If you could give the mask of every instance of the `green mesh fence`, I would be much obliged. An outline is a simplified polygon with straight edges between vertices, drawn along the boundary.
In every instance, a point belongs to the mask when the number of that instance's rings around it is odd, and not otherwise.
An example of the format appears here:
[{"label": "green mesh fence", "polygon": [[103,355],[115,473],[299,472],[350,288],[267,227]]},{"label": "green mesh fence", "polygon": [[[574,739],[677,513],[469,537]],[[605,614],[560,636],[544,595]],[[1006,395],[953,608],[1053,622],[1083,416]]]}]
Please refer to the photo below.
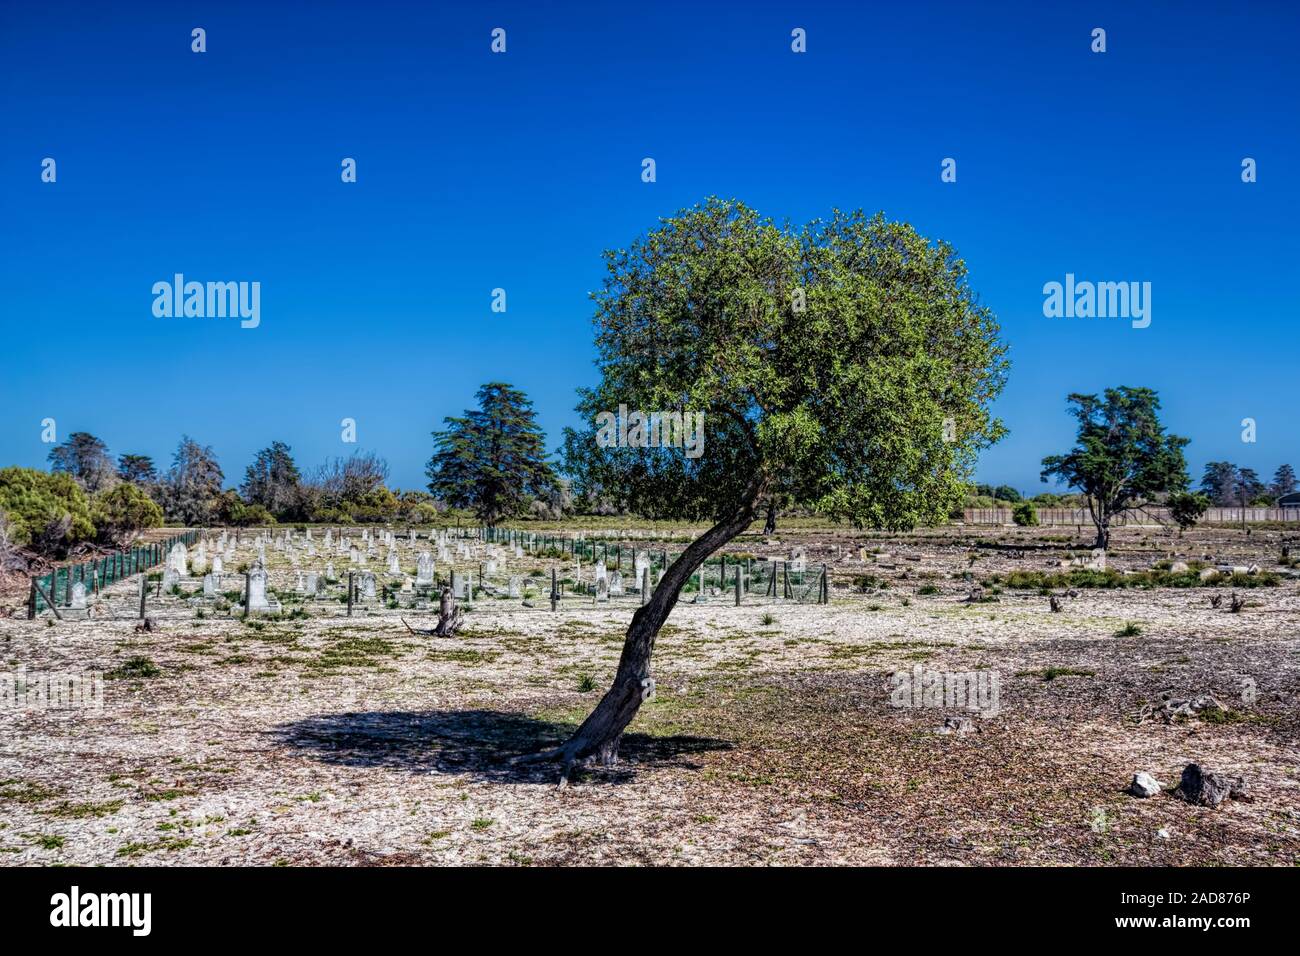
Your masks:
[{"label": "green mesh fence", "polygon": [[178,543],[183,543],[189,546],[198,542],[200,531],[188,531],[170,537],[162,541],[153,542],[77,564],[60,567],[45,575],[34,577],[29,600],[29,618],[49,608],[52,600],[57,608],[69,605],[73,586],[81,582],[89,593],[105,588],[119,581],[164,563],[169,548]]}]

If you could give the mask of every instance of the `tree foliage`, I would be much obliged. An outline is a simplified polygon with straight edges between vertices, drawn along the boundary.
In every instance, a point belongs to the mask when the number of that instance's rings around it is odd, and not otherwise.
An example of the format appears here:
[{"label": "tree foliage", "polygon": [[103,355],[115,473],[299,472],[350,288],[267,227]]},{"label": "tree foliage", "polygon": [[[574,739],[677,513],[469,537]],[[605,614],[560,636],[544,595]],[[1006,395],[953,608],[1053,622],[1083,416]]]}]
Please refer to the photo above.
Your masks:
[{"label": "tree foliage", "polygon": [[118,546],[126,544],[143,530],[159,527],[163,524],[163,512],[146,491],[131,482],[120,482],[113,487],[95,496],[91,503],[92,520],[99,540],[103,543]]},{"label": "tree foliage", "polygon": [[159,485],[158,492],[166,518],[189,526],[204,526],[211,523],[222,494],[223,474],[211,447],[200,445],[188,436],[183,436],[170,469]]},{"label": "tree foliage", "polygon": [[1211,500],[1205,494],[1183,491],[1171,493],[1166,502],[1170,511],[1170,515],[1181,531],[1185,531],[1193,527],[1205,513],[1209,506]]},{"label": "tree foliage", "polygon": [[1269,490],[1273,497],[1280,497],[1294,492],[1297,486],[1295,472],[1290,464],[1282,464],[1276,471]]},{"label": "tree foliage", "polygon": [[123,481],[143,486],[149,486],[155,483],[158,477],[156,468],[152,458],[146,455],[130,454],[124,454],[118,457],[118,476]]},{"label": "tree foliage", "polygon": [[70,474],[84,490],[91,494],[107,489],[119,480],[106,444],[101,440],[88,432],[74,432],[62,443],[51,449],[48,458],[52,472]]},{"label": "tree foliage", "polygon": [[48,473],[32,469],[10,467],[0,470],[0,509],[8,518],[8,538],[12,546],[29,549],[41,555],[54,558],[64,557],[75,544],[91,539],[95,532],[88,498],[77,481],[68,472]]},{"label": "tree foliage", "polygon": [[301,517],[302,505],[301,476],[288,445],[275,440],[270,446],[259,451],[252,464],[247,467],[244,481],[239,489],[246,503],[258,505],[281,520],[292,520]]},{"label": "tree foliage", "polygon": [[[682,212],[627,248],[606,253],[607,276],[595,298],[599,385],[580,391],[578,410],[592,427],[565,432],[565,465],[580,496],[606,497],[651,517],[719,518],[761,498],[802,506],[858,526],[899,529],[942,520],[963,497],[977,451],[1004,433],[986,408],[1004,385],[1006,365],[994,318],[969,289],[965,265],[946,244],[929,242],[904,223],[841,211],[798,229],[776,224],[736,201],[713,199]],[[622,406],[645,411],[691,410],[705,413],[706,450],[693,460],[676,449],[598,447],[594,418]]]},{"label": "tree foliage", "polygon": [[1157,416],[1160,406],[1157,394],[1152,389],[1123,386],[1106,390],[1103,397],[1075,393],[1067,397],[1079,425],[1075,448],[1067,454],[1043,458],[1042,481],[1055,477],[1086,494],[1089,510],[1097,530],[1097,547],[1108,547],[1110,523],[1115,517],[1147,505],[1158,495],[1185,490],[1189,482],[1183,450],[1189,439],[1166,433]]},{"label": "tree foliage", "polygon": [[446,429],[434,433],[435,449],[426,469],[429,490],[452,507],[469,508],[484,522],[492,526],[505,517],[520,514],[529,499],[549,496],[555,491],[556,477],[547,459],[543,433],[536,423],[532,403],[523,392],[505,383],[494,382],[483,385],[477,392],[478,409],[466,411],[463,416],[444,418]]}]

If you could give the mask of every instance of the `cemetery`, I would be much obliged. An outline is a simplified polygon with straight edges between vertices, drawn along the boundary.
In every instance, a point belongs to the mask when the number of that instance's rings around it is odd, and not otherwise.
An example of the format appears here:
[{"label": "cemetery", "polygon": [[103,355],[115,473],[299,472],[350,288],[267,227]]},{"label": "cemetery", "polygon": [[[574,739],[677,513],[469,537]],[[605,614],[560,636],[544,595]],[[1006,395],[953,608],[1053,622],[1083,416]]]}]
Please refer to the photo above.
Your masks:
[{"label": "cemetery", "polygon": [[[629,622],[700,528],[614,518],[601,527],[337,526],[196,529],[167,533],[157,561],[117,576],[103,564],[3,597],[16,612],[0,621],[7,674],[101,673],[103,710],[50,706],[1,711],[0,846],[12,863],[135,864],[1120,864],[1288,864],[1300,860],[1296,807],[1299,578],[1285,530],[1121,528],[1103,553],[1062,529],[958,524],[891,534],[802,520],[767,536],[758,521],[693,573],[659,636],[654,669],[615,763],[585,765],[557,788],[557,767],[530,758],[568,739],[613,677]],[[1231,782],[1218,800],[1187,798],[1188,767]],[[960,680],[981,691],[962,698]]]}]

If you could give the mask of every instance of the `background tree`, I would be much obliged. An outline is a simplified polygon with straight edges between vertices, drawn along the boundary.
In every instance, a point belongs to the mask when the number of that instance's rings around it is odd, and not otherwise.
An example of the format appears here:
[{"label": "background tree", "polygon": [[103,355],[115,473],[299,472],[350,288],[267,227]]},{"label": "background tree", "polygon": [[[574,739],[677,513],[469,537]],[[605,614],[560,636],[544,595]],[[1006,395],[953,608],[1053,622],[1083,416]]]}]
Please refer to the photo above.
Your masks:
[{"label": "background tree", "polygon": [[149,486],[155,483],[158,477],[156,468],[151,456],[132,454],[124,454],[118,457],[118,476],[123,481],[142,486]]},{"label": "background tree", "polygon": [[1254,469],[1248,468],[1238,468],[1233,487],[1233,496],[1235,504],[1245,507],[1261,503],[1267,503],[1267,489]]},{"label": "background tree", "polygon": [[[945,243],[930,243],[905,224],[840,212],[797,231],[767,221],[737,201],[712,200],[681,212],[625,249],[607,252],[604,287],[594,295],[599,384],[580,391],[578,411],[592,426],[565,434],[566,460],[579,494],[593,489],[661,515],[712,523],[666,570],[651,598],[633,614],[612,686],[567,743],[534,759],[559,759],[567,773],[578,760],[613,761],[622,732],[637,712],[647,689],[654,641],[689,578],[709,555],[748,528],[761,507],[774,496],[856,526],[898,530],[943,521],[965,492],[976,452],[1003,433],[986,408],[1004,385],[1005,364],[994,318],[968,288],[965,266]],[[622,404],[637,410],[703,410],[707,435],[702,456],[687,459],[679,449],[597,447],[595,417]],[[944,441],[944,418],[957,421],[957,441]]]},{"label": "background tree", "polygon": [[1230,506],[1234,504],[1238,474],[1237,466],[1229,462],[1207,462],[1200,484],[1201,490],[1215,506]]},{"label": "background tree", "polygon": [[188,436],[183,436],[170,469],[157,489],[166,518],[190,526],[205,526],[211,523],[222,494],[224,476],[211,447],[199,445]]},{"label": "background tree", "polygon": [[1108,548],[1111,522],[1118,516],[1145,507],[1156,495],[1185,490],[1189,482],[1183,450],[1189,439],[1165,433],[1158,419],[1159,401],[1153,389],[1122,386],[1105,391],[1103,400],[1094,395],[1072,394],[1067,399],[1079,424],[1076,447],[1068,454],[1043,458],[1042,481],[1055,477],[1085,493],[1089,512],[1097,531],[1096,548]]},{"label": "background tree", "polygon": [[141,487],[129,482],[120,482],[112,488],[95,496],[92,502],[91,514],[98,540],[105,544],[120,548],[136,538],[141,531],[162,526],[163,520],[163,511]]},{"label": "background tree", "polygon": [[293,520],[299,517],[302,503],[301,476],[288,445],[279,441],[274,441],[271,446],[258,452],[253,463],[247,467],[244,481],[239,492],[247,503],[261,505],[266,511],[281,520]]},{"label": "background tree", "polygon": [[494,525],[503,518],[521,513],[530,498],[546,498],[553,490],[557,479],[547,460],[543,431],[537,426],[531,402],[522,392],[505,383],[492,382],[477,390],[478,410],[467,410],[463,416],[444,418],[447,429],[433,433],[436,448],[428,464],[429,490],[453,507],[470,508],[485,524]]},{"label": "background tree", "polygon": [[[385,505],[391,510],[379,520],[389,520],[396,515],[397,507],[396,499],[384,485],[390,471],[387,462],[375,453],[357,451],[348,458],[334,458],[318,468],[301,486],[302,509],[311,520],[319,522],[345,522],[358,520],[375,520],[374,515]],[[360,514],[370,516],[363,519]]]},{"label": "background tree", "polygon": [[1293,493],[1296,489],[1296,477],[1292,466],[1288,464],[1282,464],[1276,471],[1269,490],[1273,498]]},{"label": "background tree", "polygon": [[52,472],[70,474],[84,490],[90,494],[105,490],[115,484],[118,478],[106,444],[98,438],[87,432],[74,432],[62,443],[53,448],[48,456]]}]

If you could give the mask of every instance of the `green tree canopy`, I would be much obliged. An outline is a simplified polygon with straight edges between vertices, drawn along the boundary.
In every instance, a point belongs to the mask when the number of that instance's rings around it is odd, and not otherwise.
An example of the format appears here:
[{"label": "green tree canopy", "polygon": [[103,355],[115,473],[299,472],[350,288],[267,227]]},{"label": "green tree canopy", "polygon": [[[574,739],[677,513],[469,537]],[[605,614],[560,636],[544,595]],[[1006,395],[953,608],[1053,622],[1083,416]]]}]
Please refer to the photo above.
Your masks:
[{"label": "green tree canopy", "polygon": [[88,497],[71,474],[64,472],[51,474],[32,469],[11,467],[0,470],[0,510],[7,515],[9,540],[12,546],[30,549],[44,557],[63,558],[72,546],[93,537],[95,529],[92,521]]},{"label": "green tree canopy", "polygon": [[523,392],[505,383],[495,382],[482,385],[476,396],[480,408],[466,411],[463,416],[445,418],[446,429],[434,433],[435,449],[426,469],[429,491],[452,507],[469,508],[489,526],[522,511],[529,498],[551,494],[557,481],[546,454],[544,436],[536,421],[531,402]]},{"label": "green tree canopy", "polygon": [[1096,547],[1105,548],[1109,545],[1110,525],[1115,517],[1148,505],[1157,495],[1186,490],[1189,483],[1183,449],[1190,440],[1164,432],[1158,416],[1160,402],[1152,389],[1123,386],[1106,390],[1103,397],[1074,393],[1067,397],[1079,425],[1075,448],[1065,455],[1049,456],[1043,459],[1042,481],[1055,477],[1085,494],[1089,511],[1097,531]]},{"label": "green tree canopy", "polygon": [[95,496],[92,500],[92,519],[99,539],[106,544],[120,546],[130,541],[141,531],[162,526],[163,520],[163,511],[142,488],[128,482],[121,482],[110,489]]}]

